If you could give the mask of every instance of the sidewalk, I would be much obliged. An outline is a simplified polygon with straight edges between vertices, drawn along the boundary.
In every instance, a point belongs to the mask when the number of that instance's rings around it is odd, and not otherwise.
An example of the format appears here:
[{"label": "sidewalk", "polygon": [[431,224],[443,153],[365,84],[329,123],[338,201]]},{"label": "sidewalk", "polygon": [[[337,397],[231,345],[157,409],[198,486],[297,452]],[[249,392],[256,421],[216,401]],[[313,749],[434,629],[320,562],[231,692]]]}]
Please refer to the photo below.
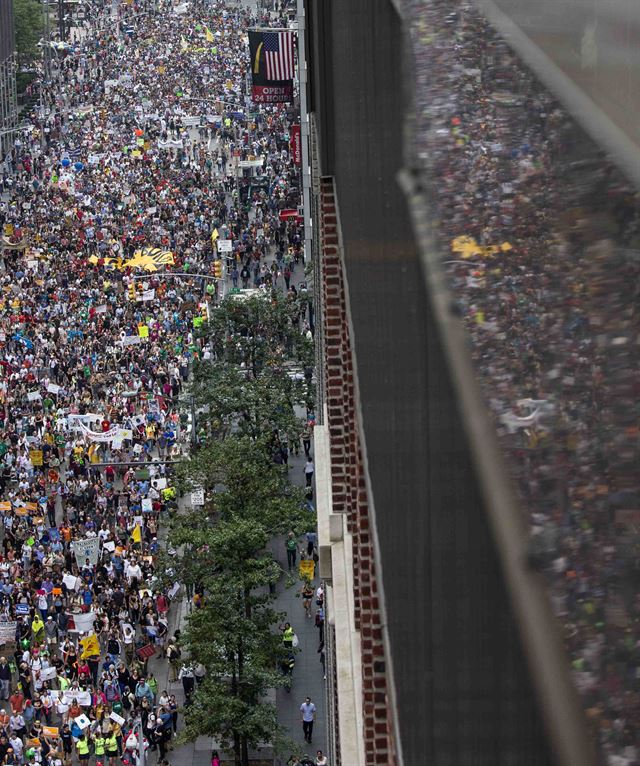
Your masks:
[{"label": "sidewalk", "polygon": [[[277,587],[277,596],[274,606],[276,610],[286,613],[285,619],[291,623],[299,640],[291,692],[278,688],[276,700],[280,722],[288,731],[290,737],[299,744],[303,752],[313,756],[319,748],[326,753],[327,749],[326,723],[326,685],[318,652],[319,640],[319,633],[315,625],[315,601],[313,605],[311,619],[305,616],[300,593],[302,582],[296,572],[296,583],[286,589],[286,577],[282,578]],[[305,743],[302,730],[300,707],[306,696],[310,696],[317,709],[311,746]],[[304,486],[304,473],[305,457],[302,448],[299,456],[289,455],[290,477],[293,484],[300,486]],[[284,538],[275,540],[272,548],[275,557],[287,572],[287,560]],[[317,575],[313,584],[315,589],[321,583]],[[310,513],[310,522],[315,526],[315,515]],[[286,764],[286,756],[275,762]]]}]

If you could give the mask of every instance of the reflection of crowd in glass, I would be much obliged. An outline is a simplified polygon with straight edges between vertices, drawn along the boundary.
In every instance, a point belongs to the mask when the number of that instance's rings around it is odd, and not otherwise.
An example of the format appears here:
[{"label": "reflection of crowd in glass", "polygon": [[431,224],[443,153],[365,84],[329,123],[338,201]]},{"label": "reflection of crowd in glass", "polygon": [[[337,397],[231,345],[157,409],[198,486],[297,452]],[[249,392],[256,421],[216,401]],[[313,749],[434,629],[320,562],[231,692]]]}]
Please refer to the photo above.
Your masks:
[{"label": "reflection of crowd in glass", "polygon": [[[286,287],[289,299],[297,300],[296,288],[288,284],[302,257],[298,219],[280,220],[279,210],[298,207],[297,171],[288,153],[289,119],[285,108],[262,108],[250,119],[244,114],[245,27],[257,19],[237,3],[193,4],[188,15],[173,16],[170,3],[119,5],[119,19],[111,19],[111,4],[88,4],[82,29],[73,29],[73,50],[53,54],[50,81],[43,89],[45,115],[33,115],[3,164],[2,233],[0,279],[0,497],[4,531],[0,561],[0,629],[6,657],[0,657],[0,762],[66,764],[72,759],[136,763],[141,730],[149,750],[164,759],[178,725],[178,702],[170,685],[180,684],[187,703],[205,669],[186,663],[171,625],[171,595],[154,577],[162,515],[175,507],[175,495],[159,462],[147,470],[134,463],[180,455],[189,421],[177,408],[194,358],[213,354],[195,334],[207,304],[217,301],[215,282],[186,277],[162,280],[161,274],[108,267],[130,259],[143,246],[175,253],[174,271],[214,274],[212,234],[234,243],[228,273],[247,268],[253,288]],[[263,169],[250,179],[231,177],[233,163],[252,156],[265,158]],[[73,541],[97,539],[97,562],[73,555]],[[169,670],[165,691],[153,674]],[[203,39],[205,27],[216,34],[213,45]],[[198,125],[188,128],[185,117],[196,115]],[[154,655],[168,659],[168,669]]]},{"label": "reflection of crowd in glass", "polygon": [[531,558],[547,575],[554,607],[562,623],[572,671],[605,763],[615,766],[640,763],[640,599],[637,594],[638,554],[636,547],[639,502],[637,312],[639,261],[635,259],[640,218],[634,192],[481,18],[468,5],[438,1],[411,4],[418,85],[418,147],[433,184],[449,281],[469,331],[473,356],[532,527]]}]

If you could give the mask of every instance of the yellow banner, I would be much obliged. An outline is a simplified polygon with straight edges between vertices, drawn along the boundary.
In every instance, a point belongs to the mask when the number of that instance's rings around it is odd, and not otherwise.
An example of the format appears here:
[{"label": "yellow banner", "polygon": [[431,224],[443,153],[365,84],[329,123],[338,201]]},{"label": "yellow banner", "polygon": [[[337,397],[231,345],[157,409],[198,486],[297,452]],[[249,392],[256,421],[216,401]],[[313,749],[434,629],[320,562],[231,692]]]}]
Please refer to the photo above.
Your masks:
[{"label": "yellow banner", "polygon": [[100,648],[97,636],[92,634],[80,640],[80,643],[82,647],[81,660],[91,656],[100,655]]}]

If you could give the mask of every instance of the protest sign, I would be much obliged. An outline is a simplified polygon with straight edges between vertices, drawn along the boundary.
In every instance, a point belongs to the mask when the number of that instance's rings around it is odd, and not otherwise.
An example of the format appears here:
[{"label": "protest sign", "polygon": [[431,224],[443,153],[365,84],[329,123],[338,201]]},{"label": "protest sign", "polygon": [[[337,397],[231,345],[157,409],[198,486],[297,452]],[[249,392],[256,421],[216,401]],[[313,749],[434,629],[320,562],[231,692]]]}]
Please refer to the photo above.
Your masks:
[{"label": "protest sign", "polygon": [[43,450],[30,450],[29,454],[31,463],[34,467],[43,466]]},{"label": "protest sign", "polygon": [[138,335],[134,336],[124,336],[121,341],[123,346],[135,345],[141,343],[143,339]]},{"label": "protest sign", "polygon": [[81,730],[83,730],[91,725],[91,721],[86,715],[82,714],[74,719],[75,722]]},{"label": "protest sign", "polygon": [[299,564],[299,572],[301,579],[313,580],[314,574],[315,565],[313,559],[307,559],[305,560],[301,560]]},{"label": "protest sign", "polygon": [[61,387],[57,384],[49,383],[47,386],[47,391],[52,394],[57,395],[60,391]]},{"label": "protest sign", "polygon": [[86,613],[74,614],[72,616],[75,626],[75,630],[81,633],[93,631],[94,624],[96,616],[93,612]]},{"label": "protest sign", "polygon": [[42,726],[42,732],[43,736],[52,738],[57,739],[59,736],[59,728],[51,726]]},{"label": "protest sign", "polygon": [[125,718],[122,717],[117,714],[112,712],[109,717],[111,721],[112,720],[116,723],[121,726],[125,723]]},{"label": "protest sign", "polygon": [[69,590],[75,590],[78,578],[74,576],[66,573],[63,577],[63,583],[67,588]]},{"label": "protest sign", "polygon": [[80,567],[84,566],[87,559],[88,559],[91,566],[97,566],[99,558],[99,551],[100,541],[98,537],[72,541],[73,549],[78,566]]},{"label": "protest sign", "polygon": [[82,647],[81,659],[85,659],[92,656],[100,656],[100,648],[97,636],[94,633],[81,639],[80,643]]},{"label": "protest sign", "polygon": [[192,506],[203,506],[205,503],[204,490],[201,486],[192,491],[190,497]]},{"label": "protest sign", "polygon": [[78,689],[67,689],[62,694],[63,701],[70,704],[76,699],[80,706],[91,706],[91,692],[87,691],[82,691]]}]

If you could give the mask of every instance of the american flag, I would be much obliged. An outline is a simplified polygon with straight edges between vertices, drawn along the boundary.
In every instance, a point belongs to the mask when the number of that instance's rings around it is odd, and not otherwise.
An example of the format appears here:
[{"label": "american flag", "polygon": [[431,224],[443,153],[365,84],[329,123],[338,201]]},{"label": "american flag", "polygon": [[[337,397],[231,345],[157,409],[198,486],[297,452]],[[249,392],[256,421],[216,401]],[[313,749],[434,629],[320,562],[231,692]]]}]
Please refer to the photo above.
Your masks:
[{"label": "american flag", "polygon": [[270,81],[275,81],[290,80],[294,78],[294,39],[295,32],[264,32],[263,39],[266,68],[266,79]]}]

